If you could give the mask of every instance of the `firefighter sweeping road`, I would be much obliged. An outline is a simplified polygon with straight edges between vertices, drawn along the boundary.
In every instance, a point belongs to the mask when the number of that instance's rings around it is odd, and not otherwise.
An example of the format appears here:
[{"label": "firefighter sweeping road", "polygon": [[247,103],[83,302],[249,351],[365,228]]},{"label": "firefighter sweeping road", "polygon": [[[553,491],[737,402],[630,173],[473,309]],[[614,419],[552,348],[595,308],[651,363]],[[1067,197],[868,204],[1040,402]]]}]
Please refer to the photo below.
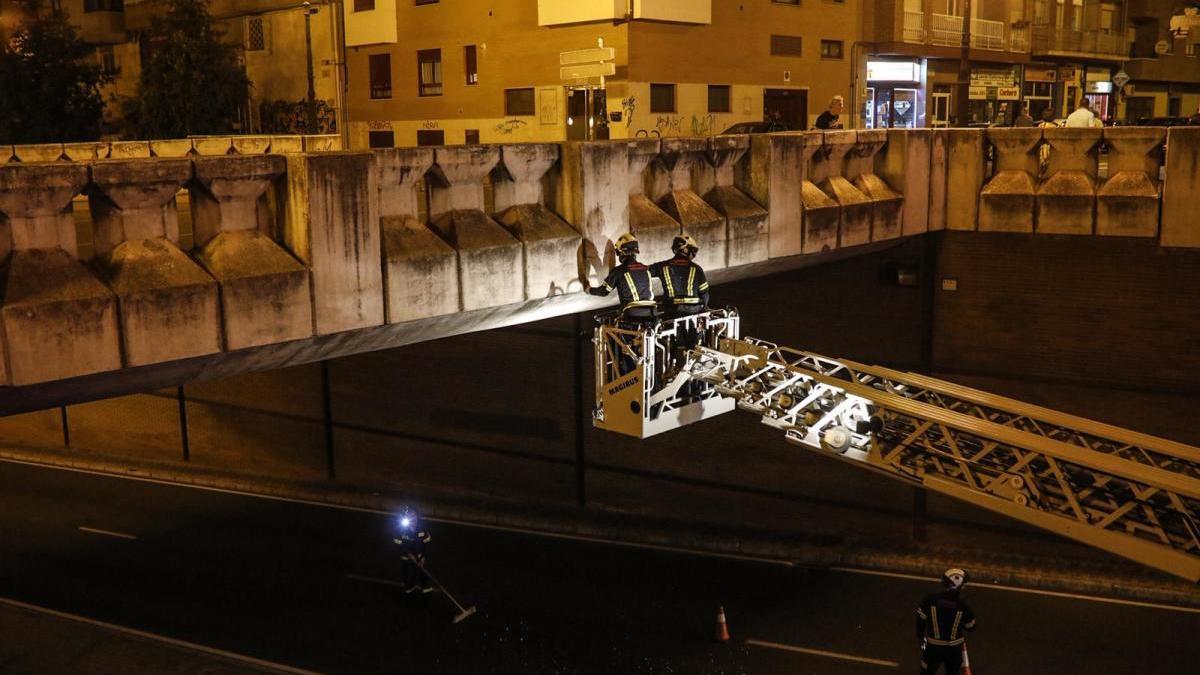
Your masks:
[{"label": "firefighter sweeping road", "polygon": [[[0,597],[13,601],[249,657],[259,673],[267,662],[326,673],[801,673],[839,675],[917,672],[919,653],[913,637],[913,607],[939,586],[938,580],[793,567],[778,562],[723,559],[445,523],[428,514],[431,538],[425,563],[457,598],[479,612],[459,624],[451,623],[458,611],[441,593],[404,595],[395,553],[393,514],[354,511],[4,462],[0,464]],[[968,641],[975,673],[1125,673],[1189,671],[1199,656],[1200,612],[1160,606],[1141,606],[995,588],[976,582],[963,591],[979,619]],[[37,649],[0,638],[0,673],[114,672],[113,663],[90,660],[88,650]],[[178,645],[175,672],[187,672],[209,655]],[[713,641],[717,607],[723,607],[731,640]],[[142,635],[137,643],[161,651],[161,640]],[[131,659],[138,645],[111,658]]]}]

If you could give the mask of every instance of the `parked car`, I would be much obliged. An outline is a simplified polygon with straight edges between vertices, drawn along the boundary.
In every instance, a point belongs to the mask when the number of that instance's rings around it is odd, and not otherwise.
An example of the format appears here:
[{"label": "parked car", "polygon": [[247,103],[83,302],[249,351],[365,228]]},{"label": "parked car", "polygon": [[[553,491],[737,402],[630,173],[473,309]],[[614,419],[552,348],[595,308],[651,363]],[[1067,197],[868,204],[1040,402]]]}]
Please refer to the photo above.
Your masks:
[{"label": "parked car", "polygon": [[787,124],[775,121],[764,121],[760,122],[745,122],[736,124],[726,129],[722,134],[750,134],[792,131],[799,130]]}]

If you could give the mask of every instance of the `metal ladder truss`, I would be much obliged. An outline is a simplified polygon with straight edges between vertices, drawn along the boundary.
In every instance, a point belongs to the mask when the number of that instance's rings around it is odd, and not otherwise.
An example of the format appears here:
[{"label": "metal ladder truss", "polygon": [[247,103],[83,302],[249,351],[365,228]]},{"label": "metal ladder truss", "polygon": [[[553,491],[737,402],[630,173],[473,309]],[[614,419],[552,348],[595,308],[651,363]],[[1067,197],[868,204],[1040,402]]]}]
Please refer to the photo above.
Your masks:
[{"label": "metal ladder truss", "polygon": [[702,347],[692,352],[691,376],[707,382],[742,409],[761,416],[762,422],[785,432],[785,440],[983,507],[1195,582],[1200,582],[1200,449],[1012,400],[923,376],[831,358],[750,338],[722,341],[717,349]]}]

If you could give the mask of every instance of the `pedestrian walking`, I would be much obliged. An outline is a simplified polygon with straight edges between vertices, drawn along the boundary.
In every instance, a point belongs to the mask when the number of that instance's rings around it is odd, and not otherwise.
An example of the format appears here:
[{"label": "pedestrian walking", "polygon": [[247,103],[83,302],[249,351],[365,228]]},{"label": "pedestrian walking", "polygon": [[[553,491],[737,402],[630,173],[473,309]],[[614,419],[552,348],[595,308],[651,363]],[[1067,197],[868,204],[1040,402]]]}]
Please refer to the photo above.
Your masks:
[{"label": "pedestrian walking", "polygon": [[965,640],[965,632],[973,631],[977,625],[975,615],[962,597],[962,591],[966,581],[966,572],[958,568],[951,568],[942,575],[942,591],[926,596],[916,608],[916,633],[921,647],[921,675],[934,675],[943,666],[947,675],[958,675],[962,666],[962,657]]}]

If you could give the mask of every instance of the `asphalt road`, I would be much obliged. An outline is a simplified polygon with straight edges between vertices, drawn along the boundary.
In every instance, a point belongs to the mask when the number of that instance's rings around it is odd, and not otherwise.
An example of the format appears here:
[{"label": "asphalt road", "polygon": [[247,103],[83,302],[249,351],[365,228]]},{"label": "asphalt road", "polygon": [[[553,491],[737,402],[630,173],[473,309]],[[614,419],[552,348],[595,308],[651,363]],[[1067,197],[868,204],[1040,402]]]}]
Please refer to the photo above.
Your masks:
[{"label": "asphalt road", "polygon": [[[838,675],[916,672],[917,654],[912,633],[913,606],[934,584],[928,581],[698,556],[433,522],[430,569],[479,613],[457,626],[450,622],[455,611],[438,595],[426,605],[403,598],[388,581],[398,578],[388,516],[0,462],[0,597],[304,669],[332,673],[770,673]],[[974,673],[1099,674],[1190,672],[1199,656],[1200,613],[976,587],[968,592],[981,626],[970,642]],[[716,606],[725,606],[733,641],[719,645],[710,641]],[[873,662],[795,651],[786,647],[836,653]],[[0,634],[0,672],[4,672],[4,638]],[[90,672],[83,661],[72,672]]]}]

